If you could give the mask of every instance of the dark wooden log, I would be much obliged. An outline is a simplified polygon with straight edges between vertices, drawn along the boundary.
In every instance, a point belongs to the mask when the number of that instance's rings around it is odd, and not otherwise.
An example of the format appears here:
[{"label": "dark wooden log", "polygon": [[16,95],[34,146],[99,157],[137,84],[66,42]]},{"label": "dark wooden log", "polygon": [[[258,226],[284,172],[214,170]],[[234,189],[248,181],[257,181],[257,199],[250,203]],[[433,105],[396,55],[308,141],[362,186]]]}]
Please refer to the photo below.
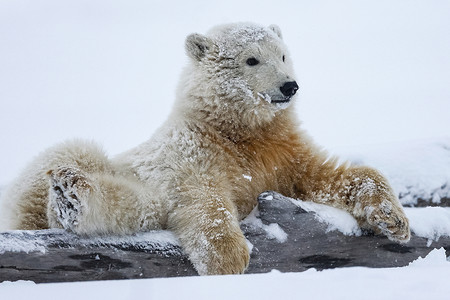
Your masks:
[{"label": "dark wooden log", "polygon": [[417,198],[417,204],[412,207],[425,207],[429,206],[436,207],[436,206],[441,207],[450,207],[450,198],[442,197],[444,198],[441,198],[439,203],[436,203],[431,200],[433,199],[427,199]]},{"label": "dark wooden log", "polygon": [[[151,239],[147,240],[126,238],[104,239],[95,238],[87,239],[59,230],[46,230],[42,231],[21,231],[0,233],[0,259],[0,281],[31,280],[38,283],[49,282],[144,278],[183,276],[192,276],[197,274],[192,265],[176,243],[169,243]],[[250,263],[247,273],[263,273],[276,269],[283,272],[300,272],[310,268],[323,269],[355,266],[378,267],[396,267],[405,266],[420,256],[424,257],[434,248],[444,247],[448,257],[450,253],[450,238],[442,238],[427,245],[428,240],[413,235],[409,244],[402,245],[389,241],[386,237],[369,235],[357,236],[347,236],[337,231],[327,232],[327,225],[317,220],[314,213],[305,211],[292,203],[289,199],[273,193],[274,199],[269,201],[267,197],[259,197],[259,217],[263,224],[277,223],[288,236],[287,241],[281,243],[274,238],[270,238],[262,228],[251,224],[242,224],[242,230],[253,246]],[[22,251],[16,252],[1,246],[15,244],[36,245],[35,250],[27,253]]]}]

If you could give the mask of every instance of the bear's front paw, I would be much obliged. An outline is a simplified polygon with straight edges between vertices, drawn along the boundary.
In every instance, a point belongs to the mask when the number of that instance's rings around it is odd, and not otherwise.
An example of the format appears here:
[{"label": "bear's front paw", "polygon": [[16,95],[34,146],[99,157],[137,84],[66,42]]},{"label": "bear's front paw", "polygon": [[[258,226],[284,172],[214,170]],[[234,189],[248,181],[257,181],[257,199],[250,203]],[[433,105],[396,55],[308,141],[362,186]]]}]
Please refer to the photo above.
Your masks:
[{"label": "bear's front paw", "polygon": [[391,202],[387,200],[383,200],[379,205],[375,206],[370,206],[366,207],[367,223],[368,221],[369,225],[377,231],[385,235],[391,240],[396,242],[405,243],[410,240],[410,233],[409,222],[402,208],[395,205]]},{"label": "bear's front paw", "polygon": [[209,240],[209,242],[205,249],[200,249],[200,252],[204,251],[207,252],[199,255],[204,257],[199,261],[193,257],[190,257],[200,275],[213,275],[236,274],[242,274],[248,266],[250,257],[248,247],[245,238],[242,233],[237,234],[233,234],[226,236],[218,236]]}]

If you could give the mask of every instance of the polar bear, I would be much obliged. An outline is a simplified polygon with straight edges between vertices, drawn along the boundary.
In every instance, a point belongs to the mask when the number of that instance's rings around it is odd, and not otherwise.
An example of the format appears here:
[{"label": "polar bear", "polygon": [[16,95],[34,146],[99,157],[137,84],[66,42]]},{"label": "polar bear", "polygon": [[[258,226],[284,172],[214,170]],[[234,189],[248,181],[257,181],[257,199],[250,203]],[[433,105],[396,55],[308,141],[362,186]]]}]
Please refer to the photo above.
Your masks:
[{"label": "polar bear", "polygon": [[191,34],[186,38],[185,47],[190,60],[181,77],[176,100],[171,116],[150,140],[112,159],[108,158],[95,143],[77,140],[64,143],[49,149],[36,158],[5,194],[5,206],[2,210],[13,229],[63,228],[82,235],[130,234],[155,229],[168,229],[174,232],[199,274],[232,274],[244,272],[249,262],[249,248],[238,223],[255,207],[257,197],[262,191],[273,190],[290,197],[317,202],[345,210],[354,216],[361,226],[385,235],[393,241],[406,242],[411,238],[408,221],[399,202],[386,179],[377,171],[369,167],[339,164],[316,146],[299,125],[294,113],[294,96],[299,87],[294,79],[293,65],[279,29],[275,24],[266,28],[255,24],[239,23],[215,27],[205,35]]}]

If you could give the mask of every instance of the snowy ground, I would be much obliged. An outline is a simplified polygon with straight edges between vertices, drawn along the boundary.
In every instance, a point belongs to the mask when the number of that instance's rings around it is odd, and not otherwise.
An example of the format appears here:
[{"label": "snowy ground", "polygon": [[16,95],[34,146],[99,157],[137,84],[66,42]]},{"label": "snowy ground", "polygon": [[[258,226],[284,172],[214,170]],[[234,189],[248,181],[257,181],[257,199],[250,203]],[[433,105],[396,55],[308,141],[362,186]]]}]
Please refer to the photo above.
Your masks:
[{"label": "snowy ground", "polygon": [[[21,0],[2,0],[0,4],[0,178],[0,187],[10,182],[36,153],[57,142],[74,137],[94,139],[102,143],[110,154],[119,153],[147,139],[167,117],[174,99],[176,82],[185,61],[183,39],[191,32],[204,32],[214,24],[236,21],[252,21],[267,25],[274,23],[280,25],[294,61],[300,88],[297,109],[305,127],[320,145],[343,157],[377,166],[386,174],[407,205],[420,197],[430,196],[436,201],[449,195],[450,183],[449,133],[450,125],[450,34],[450,2],[445,0],[426,1],[394,0],[364,1],[357,0],[279,1],[175,1]],[[391,269],[352,268],[288,274],[273,273],[260,275],[228,276],[62,284],[0,283],[0,298],[40,299],[52,294],[72,299],[101,294],[112,299],[157,298],[176,298],[217,299],[242,298],[268,299],[289,298],[348,299],[352,297],[368,299],[447,299],[450,289],[448,282],[450,267],[442,250],[436,250],[426,259],[403,268]],[[415,233],[433,227],[433,232],[421,232],[425,235],[445,232],[449,225],[448,210],[427,208],[420,210],[407,209],[408,217],[432,224],[412,223]]]},{"label": "snowy ground", "polygon": [[43,284],[37,285],[31,282],[8,282],[0,283],[0,295],[4,296],[9,299],[47,299],[52,295],[63,295],[64,299],[93,299],[101,295],[102,299],[235,299],[319,299],[323,300],[330,299],[336,300],[343,299],[409,299],[448,299],[450,288],[448,281],[450,274],[450,263],[446,259],[444,249],[435,249],[424,259],[420,258],[404,268],[372,269],[358,267],[319,271],[312,269],[302,273],[282,273],[275,271],[265,274],[157,279],[88,282],[76,283]]}]

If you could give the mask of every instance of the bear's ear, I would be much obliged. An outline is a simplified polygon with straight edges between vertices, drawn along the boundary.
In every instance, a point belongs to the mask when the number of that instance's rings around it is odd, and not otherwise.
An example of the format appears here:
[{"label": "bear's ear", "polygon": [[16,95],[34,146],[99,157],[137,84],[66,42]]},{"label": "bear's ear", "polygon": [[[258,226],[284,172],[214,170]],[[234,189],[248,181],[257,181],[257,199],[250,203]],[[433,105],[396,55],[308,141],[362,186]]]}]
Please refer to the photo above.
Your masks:
[{"label": "bear's ear", "polygon": [[195,60],[199,61],[203,58],[210,49],[212,46],[212,40],[207,37],[200,34],[195,33],[190,35],[186,38],[185,44],[185,48],[188,55]]},{"label": "bear's ear", "polygon": [[273,31],[280,39],[282,39],[282,35],[281,30],[277,25],[273,24],[269,26],[269,29]]}]

